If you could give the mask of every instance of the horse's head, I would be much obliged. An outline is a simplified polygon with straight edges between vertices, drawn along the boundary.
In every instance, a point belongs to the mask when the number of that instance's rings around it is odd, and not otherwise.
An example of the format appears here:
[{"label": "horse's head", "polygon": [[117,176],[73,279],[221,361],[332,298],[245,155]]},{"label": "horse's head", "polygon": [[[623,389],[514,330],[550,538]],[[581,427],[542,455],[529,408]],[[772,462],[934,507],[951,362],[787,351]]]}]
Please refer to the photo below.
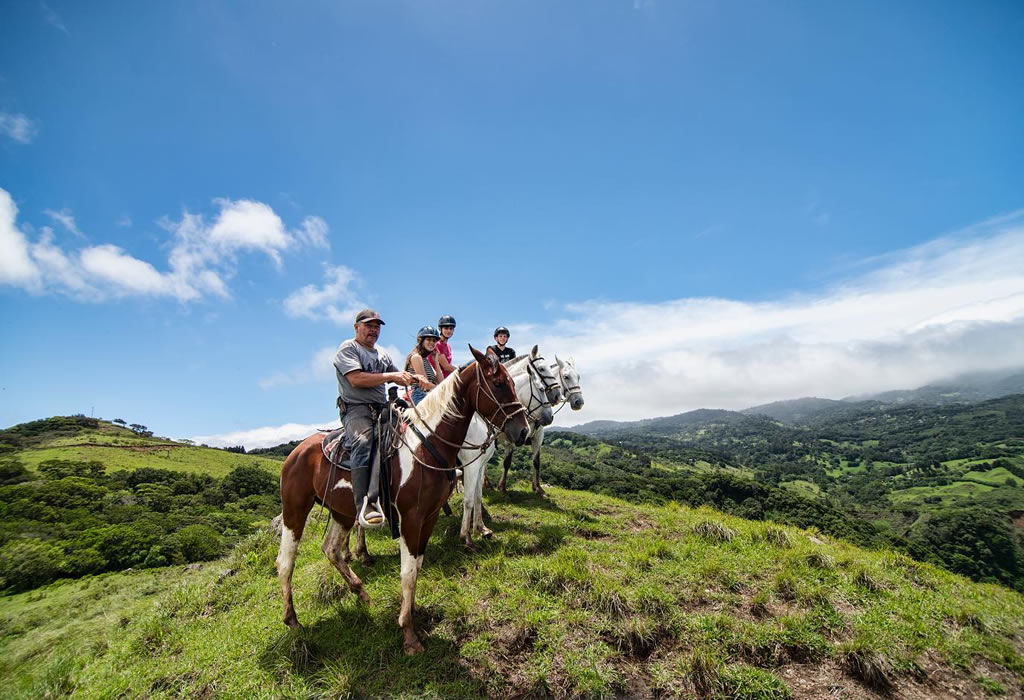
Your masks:
[{"label": "horse's head", "polygon": [[579,375],[575,367],[573,358],[563,361],[555,355],[560,381],[561,387],[565,394],[566,400],[573,411],[579,410],[583,407],[584,403],[583,393],[581,388]]},{"label": "horse's head", "polygon": [[551,405],[547,400],[545,386],[541,378],[531,365],[527,364],[525,373],[517,373],[514,377],[517,396],[526,409],[528,418],[542,426],[550,425],[553,421],[554,415]]},{"label": "horse's head", "polygon": [[514,383],[511,376],[492,351],[482,353],[470,345],[470,349],[477,362],[476,376],[478,384],[471,396],[473,408],[492,425],[505,433],[506,437],[515,445],[525,444],[530,432],[525,409],[517,397]]},{"label": "horse's head", "polygon": [[553,405],[562,400],[562,386],[559,380],[545,360],[539,353],[537,345],[534,345],[527,360],[528,366],[532,368],[539,376],[544,388],[548,403]]}]

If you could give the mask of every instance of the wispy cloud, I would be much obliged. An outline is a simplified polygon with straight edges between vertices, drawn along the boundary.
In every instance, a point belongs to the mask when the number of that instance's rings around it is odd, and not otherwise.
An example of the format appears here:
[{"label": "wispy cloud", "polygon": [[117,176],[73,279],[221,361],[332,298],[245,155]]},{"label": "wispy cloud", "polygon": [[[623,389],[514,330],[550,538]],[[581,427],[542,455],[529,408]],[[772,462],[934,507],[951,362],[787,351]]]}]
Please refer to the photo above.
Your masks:
[{"label": "wispy cloud", "polygon": [[54,221],[61,224],[66,230],[80,238],[85,238],[84,234],[78,228],[74,218],[69,210],[67,208],[58,211],[48,209],[43,212]]},{"label": "wispy cloud", "polygon": [[360,282],[358,275],[351,269],[343,265],[335,266],[327,265],[325,269],[325,282],[323,286],[307,285],[290,294],[283,302],[285,313],[294,318],[306,318],[312,320],[327,320],[342,326],[352,325],[356,312],[367,305],[359,298],[356,288]]},{"label": "wispy cloud", "polygon": [[[336,377],[333,362],[338,348],[337,344],[317,349],[308,363],[290,370],[279,371],[259,380],[259,386],[264,390],[282,386],[287,386],[306,383],[313,381],[324,382],[331,382]],[[396,347],[388,345],[377,345],[378,348],[388,353],[396,364],[401,367],[405,354],[400,352]]]},{"label": "wispy cloud", "polygon": [[[0,188],[0,244],[4,253],[0,266],[0,283],[20,287],[34,293],[59,292],[82,301],[96,301],[114,297],[137,295],[167,297],[183,302],[195,301],[208,296],[229,297],[230,293],[226,281],[234,275],[240,253],[262,253],[280,268],[282,253],[302,246],[322,246],[326,243],[327,225],[320,217],[306,217],[297,229],[288,230],[271,207],[258,201],[216,199],[217,215],[209,222],[201,215],[184,212],[178,221],[165,218],[161,223],[171,236],[171,250],[164,270],[114,245],[104,244],[69,251],[55,244],[52,229],[44,226],[38,241],[30,244],[29,237],[17,222],[17,208],[8,192]],[[48,216],[79,237],[84,237],[70,211],[45,210]]]},{"label": "wispy cloud", "polygon": [[585,414],[561,413],[560,425],[601,418],[626,420],[669,414],[700,407],[742,408],[770,401],[810,395],[832,398],[916,386],[972,370],[1012,368],[1024,364],[1024,215],[990,222],[886,257],[884,263],[815,294],[800,294],[758,303],[719,298],[687,298],[649,304],[593,301],[565,306],[563,319],[532,331],[545,354],[575,355],[587,398]]},{"label": "wispy cloud", "polygon": [[306,424],[292,423],[211,435],[198,435],[191,438],[198,444],[203,444],[215,447],[222,447],[242,445],[247,449],[264,448],[307,437],[321,429],[332,429],[340,426],[339,420],[335,417],[320,423]]},{"label": "wispy cloud", "polygon": [[6,112],[0,112],[0,134],[5,135],[17,143],[26,144],[31,143],[34,139],[38,131],[36,124],[24,114],[14,114]]},{"label": "wispy cloud", "polygon": [[70,32],[64,24],[60,16],[44,1],[40,0],[40,4],[46,22],[66,35],[70,35]]}]

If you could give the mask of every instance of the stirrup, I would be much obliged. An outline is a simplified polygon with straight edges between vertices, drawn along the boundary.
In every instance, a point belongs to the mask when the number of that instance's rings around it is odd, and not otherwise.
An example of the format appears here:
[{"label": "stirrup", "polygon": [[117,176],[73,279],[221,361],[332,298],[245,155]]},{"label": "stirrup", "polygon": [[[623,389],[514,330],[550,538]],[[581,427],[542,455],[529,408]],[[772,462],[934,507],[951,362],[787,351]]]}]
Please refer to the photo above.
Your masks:
[{"label": "stirrup", "polygon": [[381,527],[385,523],[385,519],[379,508],[375,509],[369,504],[368,500],[365,496],[358,517],[358,523],[365,529],[372,529]]}]

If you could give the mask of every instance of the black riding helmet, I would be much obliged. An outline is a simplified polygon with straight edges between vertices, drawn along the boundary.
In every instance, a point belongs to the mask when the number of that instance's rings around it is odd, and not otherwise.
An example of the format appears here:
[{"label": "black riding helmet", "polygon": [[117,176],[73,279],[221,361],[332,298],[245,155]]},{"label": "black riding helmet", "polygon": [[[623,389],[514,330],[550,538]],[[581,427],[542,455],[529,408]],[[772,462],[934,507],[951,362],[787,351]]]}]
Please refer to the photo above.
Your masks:
[{"label": "black riding helmet", "polygon": [[495,329],[494,334],[495,339],[499,334],[505,334],[510,336],[510,333],[507,327],[500,326]]},{"label": "black riding helmet", "polygon": [[456,328],[456,321],[454,317],[450,315],[442,315],[439,320],[437,324],[438,328],[449,327]]},{"label": "black riding helmet", "polygon": [[420,329],[417,335],[417,340],[425,338],[431,338],[440,339],[440,335],[437,329],[432,326],[428,325]]}]

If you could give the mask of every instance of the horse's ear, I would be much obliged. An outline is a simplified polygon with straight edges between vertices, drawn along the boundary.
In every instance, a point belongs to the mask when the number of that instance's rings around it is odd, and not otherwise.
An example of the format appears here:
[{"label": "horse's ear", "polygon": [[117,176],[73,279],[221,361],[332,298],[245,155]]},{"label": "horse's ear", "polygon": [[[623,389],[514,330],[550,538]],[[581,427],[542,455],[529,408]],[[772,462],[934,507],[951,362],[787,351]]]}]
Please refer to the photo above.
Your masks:
[{"label": "horse's ear", "polygon": [[535,359],[538,355],[539,347],[538,345],[534,345],[531,352],[531,357]]},{"label": "horse's ear", "polygon": [[564,369],[564,362],[555,354],[554,358],[555,356],[556,363],[560,369]]},{"label": "horse's ear", "polygon": [[489,348],[487,350],[485,354],[475,349],[470,343],[469,348],[479,364],[484,368],[485,372],[488,376],[492,376],[497,370],[497,368],[500,363],[496,354]]},{"label": "horse's ear", "polygon": [[482,364],[486,364],[486,355],[475,348],[470,344],[468,346],[473,356],[476,360]]}]

